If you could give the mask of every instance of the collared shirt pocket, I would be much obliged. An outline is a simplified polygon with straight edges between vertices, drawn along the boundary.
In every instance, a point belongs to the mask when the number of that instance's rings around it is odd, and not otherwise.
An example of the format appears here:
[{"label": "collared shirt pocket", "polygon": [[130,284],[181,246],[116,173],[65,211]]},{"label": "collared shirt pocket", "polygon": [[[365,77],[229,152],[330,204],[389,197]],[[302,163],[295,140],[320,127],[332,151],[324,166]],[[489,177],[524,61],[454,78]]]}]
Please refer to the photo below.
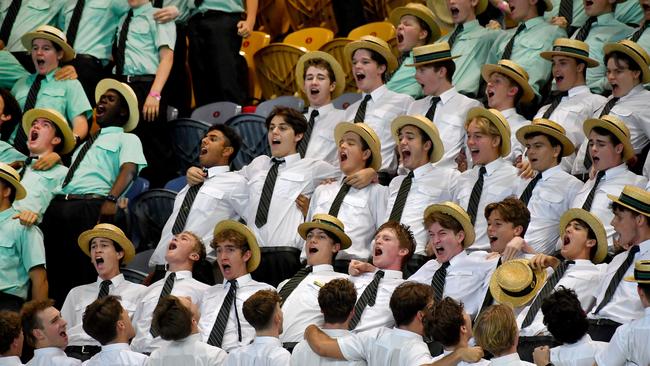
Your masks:
[{"label": "collared shirt pocket", "polygon": [[[35,0],[27,2],[26,6],[34,10],[35,11],[41,12],[45,12],[49,11],[50,7],[51,6],[49,1],[45,0]],[[6,2],[10,3],[10,0]]]},{"label": "collared shirt pocket", "polygon": [[288,199],[295,200],[302,191],[306,179],[304,175],[299,173],[291,172],[286,172],[282,173],[279,173],[276,182],[274,189],[274,194]]},{"label": "collared shirt pocket", "polygon": [[54,109],[58,111],[65,111],[67,102],[66,99],[66,92],[64,88],[53,86],[50,84],[58,82],[54,81],[50,81],[47,88],[43,88],[39,94],[39,99],[37,102],[38,106],[43,107],[47,104],[47,108]]}]

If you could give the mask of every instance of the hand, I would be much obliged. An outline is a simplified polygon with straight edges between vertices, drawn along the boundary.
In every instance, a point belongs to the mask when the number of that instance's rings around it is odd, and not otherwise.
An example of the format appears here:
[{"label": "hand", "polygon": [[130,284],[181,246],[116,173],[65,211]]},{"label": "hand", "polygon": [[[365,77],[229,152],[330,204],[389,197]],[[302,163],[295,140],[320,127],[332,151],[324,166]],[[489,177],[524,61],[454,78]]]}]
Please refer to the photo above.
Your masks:
[{"label": "hand", "polygon": [[307,196],[300,194],[295,201],[298,207],[302,213],[303,217],[306,217],[309,208],[310,200]]},{"label": "hand", "polygon": [[10,166],[16,170],[19,171],[24,165],[24,160],[19,160],[12,162],[8,164]]},{"label": "hand", "polygon": [[516,258],[520,253],[524,251],[524,247],[527,245],[524,239],[518,236],[516,236],[508,242],[501,256],[502,256],[503,262]]},{"label": "hand", "polygon": [[351,260],[348,270],[350,275],[357,276],[361,274],[375,271],[376,267],[369,263],[356,260]]},{"label": "hand", "polygon": [[38,220],[39,216],[38,214],[28,210],[24,210],[19,213],[14,215],[11,219],[19,219],[21,225],[26,226],[32,226]]},{"label": "hand", "polygon": [[529,179],[534,177],[535,172],[532,168],[532,166],[528,160],[524,159],[523,158],[521,162],[515,166],[518,170],[518,175],[523,179]]},{"label": "hand", "polygon": [[55,152],[50,152],[40,157],[33,163],[32,168],[35,170],[40,170],[45,171],[51,169],[53,166],[61,161],[61,158],[59,154]]},{"label": "hand", "polygon": [[456,163],[459,171],[462,172],[466,171],[468,167],[466,154],[465,151],[464,147],[461,147],[460,151],[455,160]]},{"label": "hand", "polygon": [[145,103],[143,107],[143,112],[145,121],[150,122],[154,121],[158,117],[159,107],[160,101],[155,98],[151,96],[147,96]]},{"label": "hand", "polygon": [[540,253],[537,253],[530,261],[530,267],[534,270],[542,270],[548,267],[556,268],[560,264],[560,260],[558,258]]},{"label": "hand", "polygon": [[191,186],[193,186],[201,183],[205,181],[207,177],[207,173],[203,171],[204,170],[198,167],[189,167],[186,173],[187,184]]},{"label": "hand", "polygon": [[253,21],[248,22],[250,21],[245,20],[239,21],[237,24],[238,35],[242,36],[244,38],[248,38],[253,29],[254,23],[254,18]]},{"label": "hand", "polygon": [[99,221],[101,223],[113,223],[114,219],[114,217],[117,211],[117,207],[116,203],[108,200],[105,200],[101,207]]},{"label": "hand", "polygon": [[542,346],[535,348],[533,352],[533,359],[536,365],[539,366],[545,366],[550,363],[550,350],[548,346]]},{"label": "hand", "polygon": [[321,181],[319,185],[325,185],[333,183],[337,181],[337,179],[335,178],[326,178]]},{"label": "hand", "polygon": [[357,172],[346,177],[344,181],[346,183],[357,189],[361,189],[364,188],[373,182],[377,178],[377,174],[374,169],[370,168],[365,168]]},{"label": "hand", "polygon": [[558,26],[564,29],[567,29],[568,25],[569,25],[567,20],[565,17],[561,16],[556,16],[551,18],[550,24]]},{"label": "hand", "polygon": [[78,76],[75,68],[71,65],[67,65],[60,68],[60,69],[56,71],[54,76],[56,81],[63,80],[73,80],[78,78]]},{"label": "hand", "polygon": [[167,23],[176,19],[179,15],[179,11],[177,7],[172,5],[173,6],[168,6],[154,12],[153,16],[155,21],[162,24]]},{"label": "hand", "polygon": [[502,28],[500,23],[495,20],[491,20],[486,24],[485,28],[487,29],[494,30],[499,30]]},{"label": "hand", "polygon": [[481,347],[475,346],[477,347],[464,347],[458,349],[458,353],[461,358],[461,360],[467,363],[475,363],[479,361],[484,355],[483,351]]}]

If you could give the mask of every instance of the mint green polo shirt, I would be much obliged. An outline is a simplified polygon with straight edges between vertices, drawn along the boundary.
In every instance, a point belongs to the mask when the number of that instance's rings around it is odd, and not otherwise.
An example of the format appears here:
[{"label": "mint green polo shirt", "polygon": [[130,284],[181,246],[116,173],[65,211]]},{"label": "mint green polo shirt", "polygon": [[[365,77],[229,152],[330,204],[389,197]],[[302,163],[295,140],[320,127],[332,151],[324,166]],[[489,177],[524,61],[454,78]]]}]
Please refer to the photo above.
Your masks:
[{"label": "mint green polo shirt", "polygon": [[[586,21],[588,17],[585,12],[584,7],[582,0],[573,0],[573,20],[571,26],[575,27],[579,27],[583,25]],[[552,0],[553,8],[549,11],[544,12],[544,19],[549,23],[553,17],[558,16],[561,0]]]},{"label": "mint green polo shirt", "polygon": [[642,8],[638,0],[628,0],[621,3],[616,4],[616,8],[614,12],[614,17],[619,21],[626,24],[634,24],[638,25],[643,21],[644,17],[644,13]]},{"label": "mint green polo shirt", "polygon": [[244,4],[242,0],[205,0],[199,7],[199,8],[194,10],[193,14],[197,12],[201,12],[202,13],[208,10],[215,10],[224,12],[229,13],[240,13],[244,12]]},{"label": "mint green polo shirt", "polygon": [[411,50],[408,56],[403,61],[399,68],[394,72],[390,79],[386,84],[387,88],[397,93],[405,94],[409,95],[415,99],[418,99],[423,96],[422,88],[415,78],[415,67],[409,67],[405,66],[413,63],[413,55]]},{"label": "mint green polo shirt", "polygon": [[[56,20],[57,14],[61,11],[63,4],[63,0],[22,0],[21,6],[18,13],[12,28],[9,39],[5,47],[6,50],[13,52],[26,51],[22,44],[21,39],[22,35],[33,30],[42,25],[56,25]],[[0,24],[2,24],[12,2],[11,0],[0,0]]]},{"label": "mint green polo shirt", "polygon": [[12,163],[16,161],[24,161],[26,158],[26,156],[18,151],[10,144],[4,141],[0,140],[0,162],[7,164]]},{"label": "mint green polo shirt", "polygon": [[174,21],[178,24],[186,24],[190,16],[191,12],[194,8],[194,0],[163,0],[163,7],[174,6],[178,9],[179,15]]},{"label": "mint green polo shirt", "polygon": [[34,170],[31,166],[27,168],[21,181],[27,192],[27,196],[23,199],[14,202],[13,207],[20,211],[28,210],[39,214],[39,223],[42,218],[53,197],[57,187],[61,185],[69,169],[61,164],[57,164],[48,170]]},{"label": "mint green polo shirt", "polygon": [[0,68],[0,88],[11,89],[18,80],[29,75],[29,74],[13,55],[5,49],[0,50],[0,65],[2,65]]}]

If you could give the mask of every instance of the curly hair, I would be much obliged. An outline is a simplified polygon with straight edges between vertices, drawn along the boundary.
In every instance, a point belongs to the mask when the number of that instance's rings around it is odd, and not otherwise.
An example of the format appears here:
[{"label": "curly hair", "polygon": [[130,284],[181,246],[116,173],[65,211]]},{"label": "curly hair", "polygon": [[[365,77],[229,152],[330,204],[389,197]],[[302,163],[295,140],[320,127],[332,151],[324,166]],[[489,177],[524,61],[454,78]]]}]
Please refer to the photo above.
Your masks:
[{"label": "curly hair", "polygon": [[549,331],[558,342],[573,344],[582,338],[587,332],[589,325],[586,315],[574,290],[561,286],[542,302],[541,310],[544,316],[544,323]]}]

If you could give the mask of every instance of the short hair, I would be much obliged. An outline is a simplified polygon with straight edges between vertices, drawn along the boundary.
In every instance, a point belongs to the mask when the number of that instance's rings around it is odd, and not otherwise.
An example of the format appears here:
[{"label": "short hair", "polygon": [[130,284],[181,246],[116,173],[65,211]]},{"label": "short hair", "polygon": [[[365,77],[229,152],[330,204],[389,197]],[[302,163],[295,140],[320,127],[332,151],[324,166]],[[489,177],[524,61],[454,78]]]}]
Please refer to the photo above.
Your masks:
[{"label": "short hair", "polygon": [[622,143],[622,142],[614,133],[607,129],[599,126],[594,126],[590,132],[592,131],[601,136],[605,136],[609,137],[613,145],[616,146]]},{"label": "short hair", "polygon": [[244,317],[255,330],[259,331],[267,329],[270,325],[276,310],[276,304],[281,303],[281,298],[275,290],[259,290],[251,296],[244,302],[242,310]]},{"label": "short hair", "polygon": [[[574,221],[576,222],[587,230],[587,239],[594,240],[598,240],[595,232],[590,225],[589,225],[584,221],[578,218],[574,218],[569,221],[569,223]],[[597,252],[598,248],[598,243],[595,243],[597,244],[590,248],[590,259],[594,258]],[[567,228],[566,227],[561,229],[563,230]]]},{"label": "short hair", "polygon": [[9,200],[12,204],[14,202],[16,197],[17,191],[15,187],[5,179],[1,177],[0,178],[0,183],[4,186],[8,187],[10,190]]},{"label": "short hair", "polygon": [[530,212],[525,204],[519,199],[512,196],[504,199],[504,200],[497,202],[492,202],[485,207],[484,213],[486,220],[487,220],[491,213],[496,210],[505,222],[512,223],[514,227],[521,226],[523,229],[520,236],[524,237],[531,219],[530,216]]},{"label": "short hair", "polygon": [[390,300],[390,307],[395,323],[395,327],[403,326],[411,323],[419,311],[425,310],[431,301],[433,301],[433,290],[431,286],[411,281],[406,281],[398,286],[394,291]]},{"label": "short hair", "polygon": [[120,104],[120,108],[125,108],[127,112],[126,116],[122,117],[122,116],[118,114],[118,118],[122,118],[123,120],[118,121],[122,124],[119,125],[123,125],[127,123],[130,117],[131,111],[128,103],[125,96],[119,91],[115,89],[109,89],[106,91],[111,91],[115,93],[118,97]]},{"label": "short hair", "polygon": [[28,345],[35,347],[36,345],[36,339],[33,334],[33,329],[43,329],[43,325],[38,317],[38,314],[48,308],[54,306],[54,301],[50,298],[45,300],[33,300],[24,304],[21,310],[21,319],[24,336]]},{"label": "short hair", "polygon": [[226,146],[233,147],[233,153],[229,157],[228,163],[231,163],[238,153],[240,149],[242,144],[242,140],[238,132],[231,127],[224,124],[215,124],[210,127],[206,133],[212,131],[216,130],[222,132],[226,139]]},{"label": "short hair", "polygon": [[194,252],[198,254],[199,256],[199,261],[204,260],[206,257],[206,251],[205,247],[201,238],[193,232],[189,231],[183,231],[183,233],[185,233],[192,237],[194,240],[194,244],[192,250]]},{"label": "short hair", "polygon": [[5,116],[11,115],[11,119],[1,124],[0,129],[0,135],[4,141],[7,141],[13,132],[16,126],[22,126],[22,110],[19,104],[9,89],[0,88],[0,97],[4,102],[4,108],[2,112]]},{"label": "short hair", "polygon": [[416,16],[413,17],[417,20],[417,21],[419,25],[423,30],[427,31],[427,35],[425,39],[425,44],[430,44],[433,37],[432,31],[429,25],[422,19]]},{"label": "short hair", "polygon": [[445,76],[447,81],[451,83],[454,74],[456,69],[456,66],[454,60],[450,59],[448,60],[442,61],[431,64],[435,71],[437,71],[442,67],[446,68],[446,72]]},{"label": "short hair", "polygon": [[538,136],[543,136],[549,141],[550,145],[554,148],[558,146],[560,147],[560,152],[557,158],[556,157],[556,162],[558,163],[562,160],[564,147],[558,139],[548,134],[538,131],[532,131],[534,132],[525,133],[524,138],[526,140],[534,138]]},{"label": "short hair", "polygon": [[82,321],[83,330],[101,344],[105,345],[114,340],[117,336],[116,323],[120,320],[123,308],[120,302],[120,297],[110,295],[96,300],[87,306],[83,314]]},{"label": "short hair", "polygon": [[411,124],[400,127],[397,131],[398,135],[400,134],[403,128],[407,126],[411,126],[415,128],[418,132],[421,139],[423,146],[427,142],[431,142],[431,147],[428,152],[427,155],[430,159],[433,152],[435,148],[433,142],[428,134],[418,126]]},{"label": "short hair", "polygon": [[302,79],[304,80],[309,67],[315,67],[326,71],[331,82],[335,82],[335,75],[332,67],[329,62],[322,58],[317,57],[315,58],[309,59],[306,61],[304,63]]},{"label": "short hair", "polygon": [[[627,64],[627,68],[631,71],[637,71],[641,72],[641,68],[639,64],[631,57],[627,54],[623,52],[618,51],[614,51],[605,55],[604,58],[605,65],[608,63],[609,59],[612,59],[617,67],[622,68],[626,65],[621,65],[621,62],[625,62]],[[640,76],[641,78],[641,73]]]},{"label": "short hair", "polygon": [[[388,63],[386,59],[379,53],[371,49],[367,48],[359,48],[368,51],[370,55],[370,58],[378,64],[378,66],[385,66],[385,70],[382,74],[381,76],[384,83],[386,83],[388,79],[389,75]],[[358,49],[353,52],[352,57],[356,53],[359,49]]]},{"label": "short hair", "polygon": [[211,245],[212,248],[217,249],[217,242],[229,241],[241,250],[243,254],[250,249],[247,239],[243,234],[235,230],[231,229],[225,229],[214,236]]},{"label": "short hair", "polygon": [[428,229],[432,224],[437,223],[441,226],[446,229],[451,230],[456,234],[464,230],[460,222],[450,215],[439,211],[434,211],[425,216],[424,221],[425,229]]},{"label": "short hair", "polygon": [[[116,241],[108,238],[103,238],[109,240],[112,242],[116,252],[121,252],[125,254],[127,254],[126,253],[122,246]],[[91,238],[91,239],[88,243],[88,249],[90,253],[90,249],[92,241],[96,238],[100,238],[102,236],[98,236]],[[124,260],[125,260],[125,256],[124,256],[119,260],[119,264],[120,266],[122,265]]]},{"label": "short hair", "polygon": [[466,121],[465,124],[465,130],[467,130],[471,123],[475,123],[481,133],[489,135],[493,137],[500,137],[500,142],[499,146],[503,145],[503,138],[499,130],[496,125],[486,118],[481,116],[478,116],[473,118]]},{"label": "short hair", "polygon": [[538,16],[543,16],[547,9],[545,1],[541,0],[538,0],[535,6],[537,13]]},{"label": "short hair", "polygon": [[646,298],[650,301],[650,284],[646,283],[637,283],[638,288],[643,292]]},{"label": "short hair", "polygon": [[177,296],[168,295],[160,299],[153,313],[151,325],[152,329],[157,329],[162,339],[167,340],[180,340],[190,335],[192,330],[192,320],[193,316],[191,310],[186,307]]},{"label": "short hair", "polygon": [[416,242],[413,234],[409,226],[408,226],[396,221],[388,221],[381,225],[375,232],[375,236],[380,232],[385,229],[392,229],[395,233],[399,243],[399,249],[408,249],[408,254],[403,258],[402,265],[408,262],[414,253],[416,246]]},{"label": "short hair", "polygon": [[324,317],[324,322],[332,324],[342,323],[347,320],[355,305],[357,297],[357,293],[354,285],[349,279],[342,278],[332,280],[327,283],[319,290],[318,297],[318,302]]},{"label": "short hair", "polygon": [[[627,211],[631,213],[631,215],[635,218],[642,214],[635,210],[633,210],[617,202],[613,201],[610,204],[611,211],[615,213],[619,212],[623,212]],[[643,215],[646,219],[646,226],[650,227],[650,217],[648,216]]]},{"label": "short hair", "polygon": [[488,351],[496,356],[502,354],[512,347],[517,342],[518,332],[517,325],[513,310],[509,305],[501,304],[497,304],[489,307],[480,313],[474,328],[474,335],[477,345]]},{"label": "short hair", "polygon": [[292,108],[283,106],[276,106],[269,115],[266,119],[265,124],[268,129],[273,118],[277,116],[282,118],[285,122],[291,126],[295,134],[299,134],[304,133],[307,129],[308,123],[306,119],[303,114],[296,110]]},{"label": "short hair", "polygon": [[430,311],[425,318],[425,328],[428,335],[446,347],[454,346],[460,342],[460,327],[464,325],[464,307],[462,302],[459,302],[449,297],[445,298],[433,305]]},{"label": "short hair", "polygon": [[586,315],[574,290],[560,286],[559,288],[544,299],[541,306],[541,310],[544,316],[543,320],[548,330],[558,342],[573,344],[582,338],[587,332],[589,325]]},{"label": "short hair", "polygon": [[0,312],[0,355],[5,353],[9,351],[14,340],[19,337],[22,330],[21,322],[21,318],[19,313],[11,311],[4,310]]}]

